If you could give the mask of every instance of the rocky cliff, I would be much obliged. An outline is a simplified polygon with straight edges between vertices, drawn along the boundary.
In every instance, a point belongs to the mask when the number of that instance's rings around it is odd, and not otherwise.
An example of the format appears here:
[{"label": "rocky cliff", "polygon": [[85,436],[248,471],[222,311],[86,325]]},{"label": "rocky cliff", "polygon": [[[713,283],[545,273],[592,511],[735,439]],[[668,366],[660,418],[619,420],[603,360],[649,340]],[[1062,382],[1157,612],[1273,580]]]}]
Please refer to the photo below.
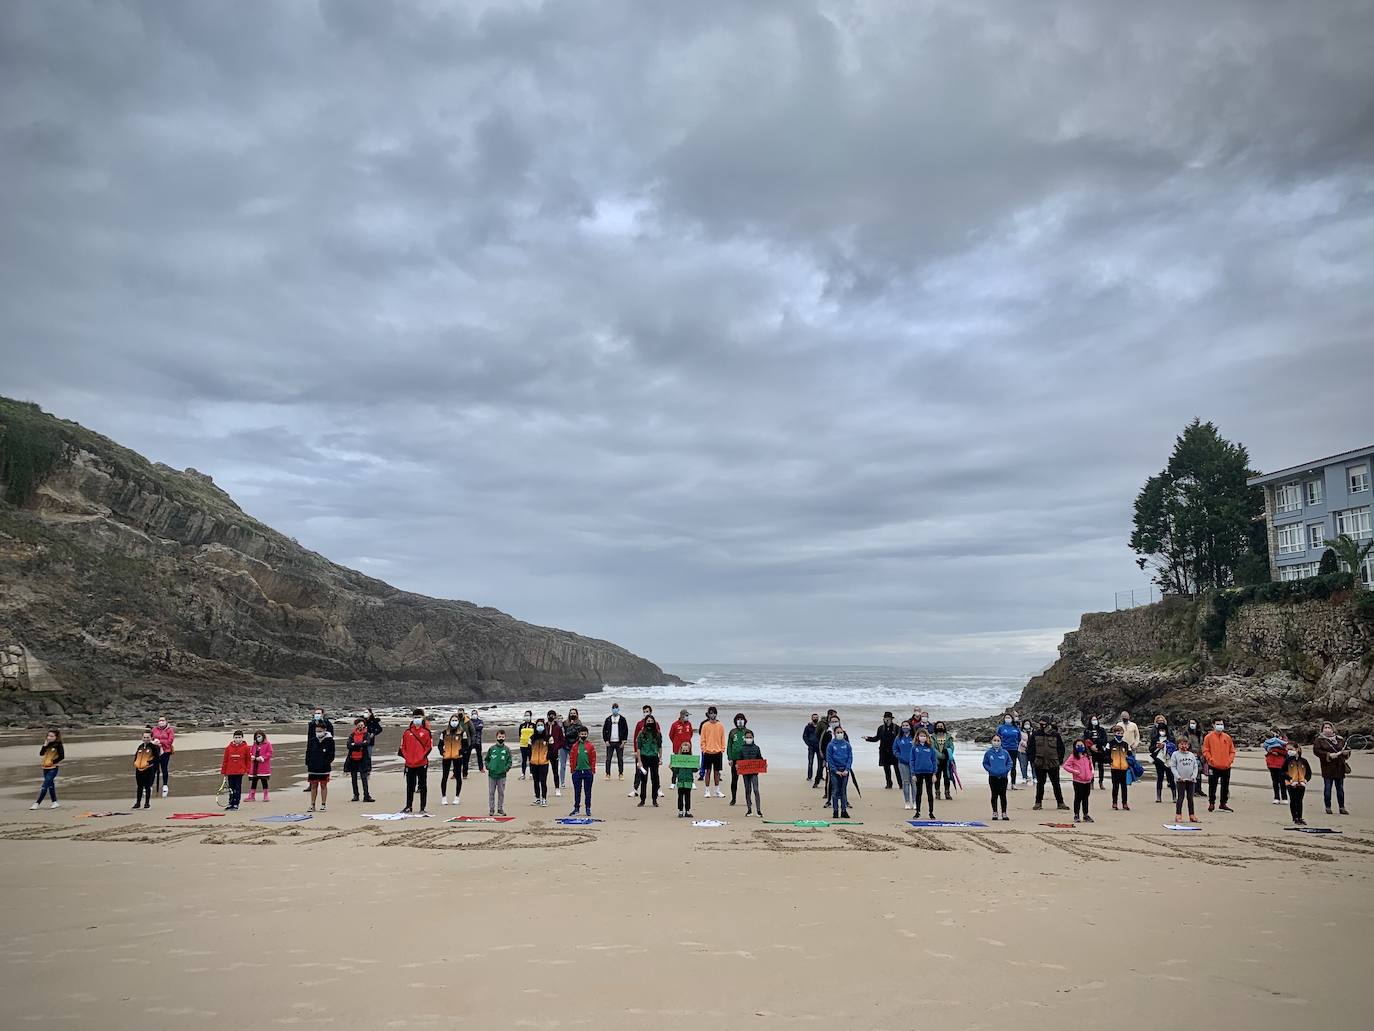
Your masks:
[{"label": "rocky cliff", "polygon": [[1267,594],[1290,594],[1284,600],[1255,600],[1240,591],[1197,599],[1170,598],[1153,605],[1122,611],[1083,615],[1079,630],[1065,635],[1057,662],[1027,684],[1017,708],[1028,714],[1050,713],[1074,727],[1086,713],[1116,714],[1125,708],[1142,724],[1162,712],[1175,724],[1191,719],[1223,718],[1242,743],[1254,743],[1273,725],[1289,725],[1302,740],[1315,735],[1322,720],[1331,719],[1345,733],[1374,731],[1374,622],[1369,619],[1368,597],[1353,596],[1347,575],[1305,588],[1276,585]]},{"label": "rocky cliff", "polygon": [[105,438],[22,403],[0,398],[0,720],[61,713],[99,718],[144,718],[154,703],[182,713],[295,717],[315,701],[346,705],[555,697],[616,685],[671,684],[678,679],[615,644],[525,623],[495,609],[408,593],[327,560],[244,513],[207,475],[154,464]]}]

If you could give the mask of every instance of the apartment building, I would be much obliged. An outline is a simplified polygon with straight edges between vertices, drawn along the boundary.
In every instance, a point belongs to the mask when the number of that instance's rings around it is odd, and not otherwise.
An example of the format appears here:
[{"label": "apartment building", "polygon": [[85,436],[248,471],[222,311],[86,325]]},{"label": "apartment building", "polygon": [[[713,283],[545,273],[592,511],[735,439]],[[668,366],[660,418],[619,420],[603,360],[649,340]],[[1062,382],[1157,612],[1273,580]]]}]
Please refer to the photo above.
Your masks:
[{"label": "apartment building", "polygon": [[[1275,580],[1294,580],[1316,575],[1327,541],[1343,533],[1359,541],[1371,539],[1371,497],[1371,474],[1374,470],[1374,445],[1250,478],[1247,483],[1263,487],[1271,567]],[[1357,573],[1366,585],[1374,585],[1374,556]]]}]

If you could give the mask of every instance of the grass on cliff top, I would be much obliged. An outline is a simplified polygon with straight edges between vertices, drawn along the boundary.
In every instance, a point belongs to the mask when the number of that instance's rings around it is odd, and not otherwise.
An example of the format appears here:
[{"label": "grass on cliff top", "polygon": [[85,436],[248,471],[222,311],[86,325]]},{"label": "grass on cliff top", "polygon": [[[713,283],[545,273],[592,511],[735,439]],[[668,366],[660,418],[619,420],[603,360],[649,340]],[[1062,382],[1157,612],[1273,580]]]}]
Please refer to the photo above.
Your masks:
[{"label": "grass on cliff top", "polygon": [[[76,450],[88,451],[113,467],[117,476],[139,484],[144,489],[195,509],[205,511],[228,523],[248,524],[270,536],[280,536],[243,512],[227,494],[182,472],[158,466],[137,453],[74,422],[45,413],[37,404],[0,397],[0,479],[8,483],[4,501],[17,506],[25,504],[39,484]],[[12,470],[19,469],[21,478],[16,483]],[[25,469],[34,469],[39,475],[25,475]]]}]

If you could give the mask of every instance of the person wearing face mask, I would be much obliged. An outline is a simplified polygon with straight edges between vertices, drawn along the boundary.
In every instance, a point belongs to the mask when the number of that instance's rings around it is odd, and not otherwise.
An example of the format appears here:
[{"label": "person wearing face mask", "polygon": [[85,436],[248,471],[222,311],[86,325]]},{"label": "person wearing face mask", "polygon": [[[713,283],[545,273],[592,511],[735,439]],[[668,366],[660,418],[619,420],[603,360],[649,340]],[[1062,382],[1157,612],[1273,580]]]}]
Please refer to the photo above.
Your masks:
[{"label": "person wearing face mask", "polygon": [[1027,719],[1021,722],[1019,747],[1017,757],[1022,782],[1029,787],[1030,781],[1029,769],[1030,765],[1030,745],[1032,734],[1032,723]]},{"label": "person wearing face mask", "polygon": [[[829,745],[833,739],[834,731],[840,726],[840,721],[835,710],[831,709],[827,713],[826,720],[822,723],[818,739],[818,748],[822,757],[827,756]],[[817,768],[815,781],[813,787],[820,785],[823,777],[825,778],[824,805],[828,805],[831,792],[830,777],[828,762],[822,762]]]},{"label": "person wearing face mask", "polygon": [[1200,776],[1201,766],[1200,758],[1194,750],[1191,736],[1185,732],[1178,740],[1177,748],[1169,760],[1175,780],[1175,802],[1176,822],[1181,819],[1185,798],[1187,803],[1189,822],[1196,822],[1194,801]]},{"label": "person wearing face mask", "polygon": [[136,781],[136,800],[132,808],[139,809],[141,804],[144,809],[151,808],[152,789],[157,775],[157,760],[160,749],[153,737],[151,727],[144,730],[140,744],[136,748],[133,763]]},{"label": "person wearing face mask", "polygon": [[[726,758],[730,765],[731,774],[730,781],[731,788],[729,805],[733,806],[737,804],[738,787],[740,778],[736,766],[746,735],[752,733],[747,730],[747,719],[743,713],[736,713],[734,719],[734,728],[730,731],[726,745]],[[746,803],[748,798],[746,791]]]},{"label": "person wearing face mask", "polygon": [[252,760],[252,752],[241,730],[234,730],[230,743],[224,749],[221,766],[221,775],[227,780],[229,793],[227,811],[238,811],[241,802],[243,779],[250,771]]},{"label": "person wearing face mask", "polygon": [[814,788],[814,780],[818,767],[823,765],[823,758],[819,751],[819,741],[821,726],[819,714],[812,713],[808,722],[803,728],[802,739],[807,749],[807,780]]},{"label": "person wearing face mask", "polygon": [[952,800],[951,788],[953,781],[954,757],[954,737],[947,729],[944,721],[936,721],[931,736],[931,744],[935,748],[938,759],[938,768],[935,782],[937,794],[943,782],[944,800]]},{"label": "person wearing face mask", "polygon": [[1029,745],[1029,759],[1035,771],[1036,795],[1033,810],[1042,810],[1046,781],[1052,786],[1058,810],[1070,809],[1064,802],[1060,778],[1060,769],[1065,757],[1065,743],[1062,736],[1048,717],[1041,717],[1037,731],[1032,735]]},{"label": "person wearing face mask", "polygon": [[909,767],[912,783],[913,806],[916,820],[921,818],[921,797],[924,790],[929,808],[929,818],[934,820],[934,801],[937,794],[935,787],[935,780],[939,767],[939,753],[932,743],[930,733],[922,726],[917,732],[910,753]]},{"label": "person wearing face mask", "polygon": [[361,779],[362,794],[361,801],[370,803],[375,801],[370,795],[369,779],[372,766],[371,746],[374,739],[365,717],[358,717],[345,743],[345,757],[343,769],[350,777],[352,788],[352,802],[360,802],[359,783]]},{"label": "person wearing face mask", "polygon": [[702,724],[699,734],[705,774],[705,797],[711,797],[714,782],[715,797],[722,798],[724,794],[720,786],[723,767],[723,759],[726,741],[725,729],[718,719],[716,710],[712,708],[707,711],[707,720]]},{"label": "person wearing face mask", "polygon": [[[310,765],[313,753],[318,746],[316,730],[322,727],[332,738],[333,728],[332,723],[326,716],[322,707],[316,706],[310,721],[307,725],[305,734],[306,740],[306,764],[308,769]],[[310,793],[311,789],[308,783],[302,792]]]},{"label": "person wearing face mask", "polygon": [[1005,713],[996,730],[996,737],[1003,751],[1007,753],[1011,761],[1008,787],[1012,790],[1018,789],[1016,784],[1018,755],[1020,748],[1020,732],[1011,713]]},{"label": "person wearing face mask", "polygon": [[[637,744],[646,721],[652,717],[652,707],[646,704],[642,708],[642,716],[633,729],[630,740],[632,752],[637,752]],[[627,793],[627,797],[634,797],[641,794],[641,789],[645,776],[645,772],[642,766],[636,761],[631,790]],[[656,803],[659,796],[658,791],[655,791],[654,799]],[[660,731],[660,747],[662,737]],[[655,730],[657,728],[655,720]]]},{"label": "person wearing face mask", "polygon": [[1001,813],[1000,820],[1008,821],[1007,806],[1008,777],[1013,773],[1015,767],[1012,755],[1002,743],[1003,739],[1001,733],[994,733],[983,757],[983,767],[988,775],[992,811],[991,820],[995,821],[999,819],[998,808],[1000,801]]},{"label": "person wearing face mask", "polygon": [[168,798],[170,786],[170,763],[174,750],[174,741],[176,729],[166,714],[163,714],[152,728],[153,741],[159,745],[158,770],[158,777],[161,781],[161,797]]},{"label": "person wearing face mask", "polygon": [[[572,781],[574,792],[574,808],[569,815],[574,817],[579,815],[585,794],[585,816],[592,817],[592,793],[597,762],[595,749],[590,741],[587,727],[579,722],[576,726],[577,735],[569,751],[569,760],[572,773]],[[575,717],[575,713],[570,713],[570,721]]]},{"label": "person wearing face mask", "polygon": [[[746,804],[746,816],[755,815],[761,819],[763,816],[759,791],[759,773],[754,773],[742,774]],[[746,729],[743,733],[736,760],[762,760],[763,756],[752,731]]]},{"label": "person wearing face mask", "polygon": [[1089,803],[1094,777],[1094,767],[1086,745],[1081,741],[1075,743],[1073,755],[1063,762],[1062,769],[1070,774],[1074,798],[1073,809],[1073,822],[1094,822],[1089,813]]},{"label": "person wearing face mask", "polygon": [[[677,817],[682,818],[692,819],[691,795],[693,788],[695,777],[692,769],[687,767],[674,768],[670,767],[674,784],[677,789]],[[692,755],[692,745],[690,736],[681,741],[677,748],[677,754]],[[686,715],[685,709],[683,715],[684,719]]]},{"label": "person wearing face mask", "polygon": [[[706,756],[704,747],[699,761],[698,780],[707,783],[707,787],[703,797],[711,797]],[[706,721],[714,720],[718,720],[718,711],[716,705],[710,705],[706,711],[706,720],[696,728],[699,737]]]},{"label": "person wearing face mask", "polygon": [[1225,732],[1224,723],[1218,719],[1203,741],[1203,757],[1210,770],[1208,779],[1209,813],[1218,809],[1218,790],[1220,794],[1220,810],[1224,812],[1234,812],[1229,806],[1229,780],[1236,753],[1234,742],[1230,735]]},{"label": "person wearing face mask", "polygon": [[439,748],[441,763],[441,806],[450,805],[447,789],[451,772],[454,786],[453,805],[459,804],[463,783],[463,768],[469,753],[469,730],[461,710],[449,718],[447,726],[441,733]]},{"label": "person wearing face mask", "polygon": [[518,736],[521,761],[521,780],[527,779],[530,755],[530,742],[532,738],[535,726],[532,716],[532,711],[528,710],[523,714],[523,719],[518,729]]},{"label": "person wearing face mask", "polygon": [[1325,722],[1313,746],[1314,752],[1318,758],[1323,781],[1323,794],[1325,811],[1329,816],[1332,812],[1332,795],[1334,790],[1340,815],[1349,815],[1345,805],[1345,780],[1350,771],[1349,762],[1351,751],[1345,739],[1338,734],[1332,722]]},{"label": "person wearing face mask", "polygon": [[1282,730],[1276,729],[1262,744],[1265,764],[1270,776],[1273,795],[1272,805],[1280,805],[1287,802],[1286,780],[1284,770],[1287,760],[1288,737]]},{"label": "person wearing face mask", "polygon": [[1162,803],[1162,794],[1166,783],[1170,791],[1172,801],[1175,797],[1176,789],[1173,773],[1168,761],[1177,746],[1172,732],[1168,727],[1166,719],[1163,715],[1158,715],[1152,727],[1149,748],[1149,753],[1154,763],[1156,774],[1156,804]]},{"label": "person wearing face mask", "polygon": [[39,749],[40,767],[43,777],[37,800],[30,807],[31,811],[39,809],[45,797],[50,798],[50,809],[55,809],[59,807],[56,788],[56,780],[61,764],[66,757],[60,729],[50,728],[46,733],[44,742]]},{"label": "person wearing face mask", "polygon": [[1303,806],[1307,783],[1312,779],[1312,771],[1308,760],[1303,757],[1301,747],[1294,742],[1290,742],[1287,747],[1286,755],[1285,778],[1291,817],[1295,826],[1307,826],[1303,816]]},{"label": "person wearing face mask", "polygon": [[578,740],[581,729],[585,726],[580,719],[579,711],[575,708],[570,708],[566,719],[563,725],[563,742],[559,755],[559,783],[568,783],[568,770],[571,750]]},{"label": "person wearing face mask", "polygon": [[561,760],[566,768],[566,737],[563,725],[556,710],[549,710],[546,716],[546,727],[549,738],[550,775],[553,781],[556,797],[561,797],[561,786],[564,781],[565,774],[560,774],[559,764]]},{"label": "person wearing face mask", "polygon": [[1123,738],[1133,754],[1137,751],[1141,743],[1141,733],[1138,725],[1131,720],[1130,713],[1123,710],[1120,715],[1118,722],[1123,726]]},{"label": "person wearing face mask", "polygon": [[613,755],[617,762],[618,779],[623,780],[624,768],[624,746],[629,737],[629,728],[627,719],[622,715],[618,704],[613,704],[610,715],[603,722],[602,734],[605,751],[605,777],[609,781],[611,772],[611,762]]},{"label": "person wearing face mask", "polygon": [[421,814],[425,812],[427,801],[427,775],[430,752],[434,744],[431,732],[425,723],[425,715],[423,709],[413,709],[410,724],[403,733],[398,753],[403,760],[405,769],[406,800],[403,812],[412,814],[415,795],[418,791]]},{"label": "person wearing face mask", "polygon": [[833,817],[849,819],[847,791],[852,770],[852,748],[843,727],[837,724],[832,733],[826,752],[826,763],[830,778],[830,801]]},{"label": "person wearing face mask", "polygon": [[269,802],[269,786],[271,771],[271,763],[274,750],[264,731],[254,731],[251,748],[252,752],[252,763],[250,773],[250,792],[248,798],[249,803],[257,801],[257,790],[260,785],[262,792],[262,801]]},{"label": "person wearing face mask", "polygon": [[1125,738],[1125,727],[1118,723],[1113,727],[1108,746],[1112,783],[1112,810],[1123,809],[1129,812],[1128,795],[1131,748]]},{"label": "person wearing face mask", "polygon": [[899,726],[897,736],[893,744],[893,756],[899,764],[898,778],[903,794],[903,809],[913,809],[915,801],[915,782],[910,770],[912,752],[915,744],[915,740],[910,722],[904,721]]},{"label": "person wearing face mask", "polygon": [[314,747],[307,760],[308,787],[311,801],[309,811],[314,813],[318,801],[319,811],[324,812],[327,808],[328,786],[335,754],[335,743],[331,732],[322,724],[316,724],[314,728]]},{"label": "person wearing face mask", "polygon": [[1089,756],[1096,768],[1098,787],[1103,788],[1105,781],[1105,775],[1108,759],[1108,734],[1100,714],[1087,718],[1083,739],[1088,751]]},{"label": "person wearing face mask", "polygon": [[548,725],[545,718],[535,721],[530,741],[530,769],[533,780],[534,806],[547,806],[548,777],[554,752],[549,738]]},{"label": "person wearing face mask", "polygon": [[634,756],[639,799],[638,806],[644,807],[647,794],[651,798],[653,806],[657,808],[660,791],[660,778],[659,769],[663,743],[662,735],[650,710],[646,714],[636,729],[634,744]]},{"label": "person wearing face mask", "polygon": [[864,737],[865,741],[879,744],[878,762],[885,775],[885,789],[892,789],[894,769],[897,774],[897,787],[900,788],[902,780],[894,751],[894,745],[899,732],[893,713],[889,711],[884,713],[882,722],[877,728],[874,735]]},{"label": "person wearing face mask", "polygon": [[481,768],[488,774],[489,816],[505,816],[504,801],[506,778],[512,764],[512,755],[506,744],[504,730],[498,730],[495,744],[486,752]]},{"label": "person wearing face mask", "polygon": [[464,777],[468,775],[472,755],[476,754],[479,772],[485,772],[485,760],[483,750],[484,721],[476,709],[468,718],[470,734],[469,754],[468,759],[464,764]]}]

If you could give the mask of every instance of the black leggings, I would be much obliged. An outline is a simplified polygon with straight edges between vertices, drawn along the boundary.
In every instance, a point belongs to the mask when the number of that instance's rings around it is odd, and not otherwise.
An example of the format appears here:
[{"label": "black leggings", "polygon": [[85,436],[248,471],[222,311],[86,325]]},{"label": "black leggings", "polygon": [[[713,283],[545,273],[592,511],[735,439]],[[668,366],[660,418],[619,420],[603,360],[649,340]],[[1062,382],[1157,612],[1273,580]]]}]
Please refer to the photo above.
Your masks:
[{"label": "black leggings", "polygon": [[1285,771],[1281,768],[1270,768],[1269,772],[1271,777],[1274,801],[1284,801],[1288,800],[1288,788],[1286,784]]},{"label": "black leggings", "polygon": [[443,758],[442,762],[441,777],[441,796],[446,796],[447,787],[451,771],[455,784],[455,798],[460,798],[464,778],[463,773],[464,758],[453,759]]},{"label": "black leggings", "polygon": [[158,774],[157,766],[153,765],[147,769],[135,771],[136,779],[136,805],[143,801],[150,802],[153,786]]},{"label": "black leggings", "polygon": [[608,777],[611,771],[611,765],[612,755],[617,759],[618,774],[623,776],[624,768],[624,746],[623,742],[607,742],[605,756],[605,771]]},{"label": "black leggings", "polygon": [[1288,801],[1292,818],[1295,823],[1303,823],[1303,806],[1306,790],[1306,786],[1289,786],[1288,791]]},{"label": "black leggings", "polygon": [[536,800],[546,800],[548,795],[548,779],[550,764],[532,764],[530,770],[533,778],[534,796]]},{"label": "black leggings", "polygon": [[410,811],[413,805],[414,796],[418,789],[421,812],[426,808],[427,800],[427,766],[420,766],[416,767],[405,767],[406,793],[405,810]]},{"label": "black leggings", "polygon": [[1156,773],[1156,795],[1157,801],[1162,801],[1163,789],[1166,783],[1172,796],[1175,792],[1175,781],[1172,771],[1166,762],[1155,757],[1154,762]]},{"label": "black leggings", "polygon": [[1000,800],[1001,813],[1005,815],[1007,811],[1008,778],[1005,776],[1001,777],[989,776],[989,785],[992,810],[994,814],[997,812]]},{"label": "black leggings", "polygon": [[1111,770],[1112,788],[1112,800],[1114,807],[1118,802],[1118,797],[1121,804],[1128,804],[1128,795],[1127,770]]},{"label": "black leggings", "polygon": [[916,811],[919,816],[921,805],[921,795],[923,788],[927,798],[929,813],[933,818],[934,788],[934,782],[935,774],[929,773],[915,773],[914,778],[914,802]]},{"label": "black leggings", "polygon": [[646,802],[646,789],[649,798],[656,806],[660,786],[659,765],[657,760],[643,760],[645,772],[640,778],[639,793],[640,803]]},{"label": "black leggings", "polygon": [[270,775],[261,776],[255,775],[250,778],[250,791],[255,791],[260,786],[266,792],[269,788],[269,783]]},{"label": "black leggings", "polygon": [[736,760],[729,760],[730,774],[730,794],[731,804],[736,804],[737,800],[738,788],[740,776],[736,768]]},{"label": "black leggings", "polygon": [[947,756],[938,759],[936,778],[936,783],[943,783],[944,791],[947,796],[951,793],[952,777],[949,766],[949,761]]},{"label": "black leggings", "polygon": [[1098,758],[1095,761],[1099,788],[1104,786],[1107,765],[1105,758]]},{"label": "black leggings", "polygon": [[521,763],[521,771],[522,777],[526,776],[529,766],[531,751],[529,746],[520,747]]},{"label": "black leggings", "polygon": [[692,789],[689,787],[678,787],[678,810],[681,814],[690,812],[691,806],[691,799]]},{"label": "black leggings", "polygon": [[1073,809],[1075,818],[1081,816],[1085,818],[1089,816],[1089,801],[1092,788],[1091,781],[1084,783],[1074,781],[1073,786]]},{"label": "black leggings", "polygon": [[1195,815],[1194,803],[1195,791],[1197,786],[1195,781],[1177,781],[1175,796],[1176,816],[1182,816],[1185,798],[1190,819]]}]

